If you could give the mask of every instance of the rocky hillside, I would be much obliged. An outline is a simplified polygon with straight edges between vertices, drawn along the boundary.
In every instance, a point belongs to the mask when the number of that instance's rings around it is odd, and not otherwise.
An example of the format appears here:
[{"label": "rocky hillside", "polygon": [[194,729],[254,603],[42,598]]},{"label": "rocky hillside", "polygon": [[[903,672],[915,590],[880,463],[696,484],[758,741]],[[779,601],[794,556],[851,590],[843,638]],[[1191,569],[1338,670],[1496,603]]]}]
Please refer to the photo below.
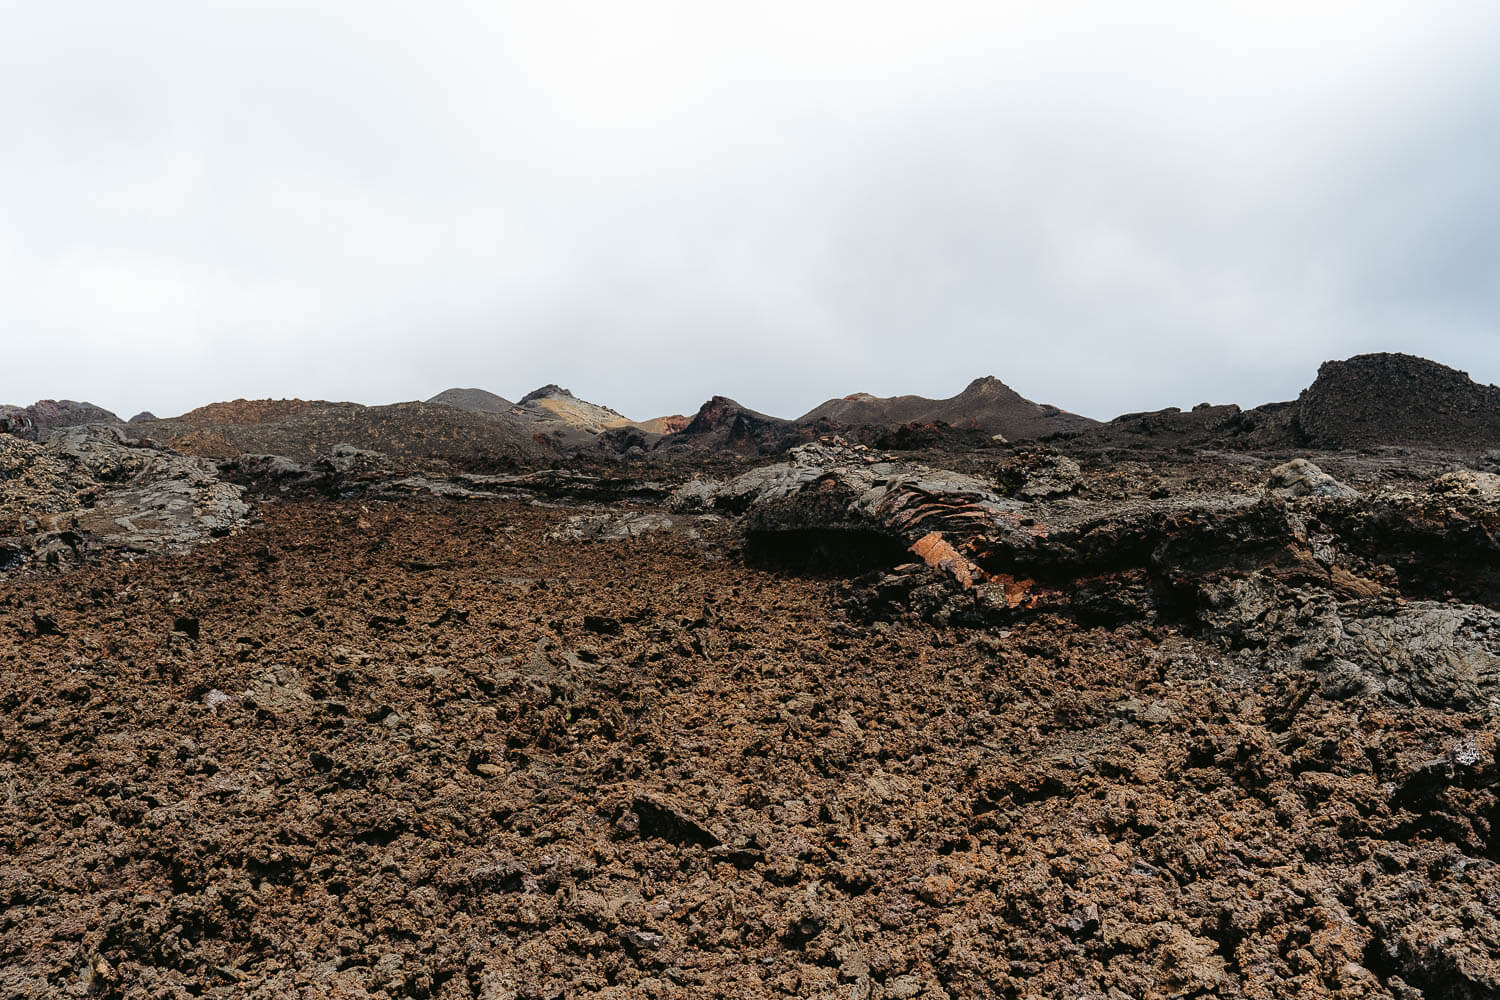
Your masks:
[{"label": "rocky hillside", "polygon": [[1466,373],[1416,356],[1394,353],[1376,353],[1323,364],[1314,383],[1298,398],[1295,420],[1299,432],[1308,443],[1328,447],[1362,447],[1382,445],[1424,446],[1463,449],[1486,449],[1500,447],[1500,387],[1476,384]]}]

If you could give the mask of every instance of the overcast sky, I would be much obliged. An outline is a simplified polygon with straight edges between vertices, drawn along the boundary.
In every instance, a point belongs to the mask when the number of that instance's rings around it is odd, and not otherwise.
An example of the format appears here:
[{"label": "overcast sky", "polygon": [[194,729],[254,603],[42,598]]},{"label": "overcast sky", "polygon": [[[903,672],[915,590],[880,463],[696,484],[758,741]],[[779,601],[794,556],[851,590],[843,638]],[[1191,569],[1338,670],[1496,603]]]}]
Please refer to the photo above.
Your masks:
[{"label": "overcast sky", "polygon": [[1377,349],[1416,352],[1500,383],[1500,3],[1216,3],[542,2],[538,3],[0,2],[0,403],[61,396],[168,416],[216,398],[293,396],[390,402],[473,384],[513,398],[549,381],[638,417],[692,409],[714,392],[785,417],[853,391],[951,396],[976,376],[993,373],[1025,395],[1094,416],[1212,400],[1251,404],[1294,397],[1324,360]]}]

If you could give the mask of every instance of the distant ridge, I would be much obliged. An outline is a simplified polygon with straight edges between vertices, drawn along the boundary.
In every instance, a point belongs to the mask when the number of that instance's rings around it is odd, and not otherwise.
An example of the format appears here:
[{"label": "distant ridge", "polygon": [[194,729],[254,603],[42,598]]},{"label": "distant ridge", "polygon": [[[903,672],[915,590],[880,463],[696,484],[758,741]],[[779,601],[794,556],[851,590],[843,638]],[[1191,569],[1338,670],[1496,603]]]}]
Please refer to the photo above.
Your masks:
[{"label": "distant ridge", "polygon": [[823,421],[846,426],[895,426],[941,422],[957,428],[971,428],[1013,439],[1039,438],[1053,433],[1081,431],[1097,425],[1097,421],[1024,398],[992,375],[973,380],[959,395],[946,399],[932,399],[915,395],[882,397],[861,393],[827,401],[802,416],[795,422],[806,425]]},{"label": "distant ridge", "polygon": [[[826,401],[794,421],[774,417],[717,394],[693,412],[634,422],[614,409],[579,398],[555,382],[542,386],[513,402],[482,388],[449,388],[426,401],[377,406],[303,399],[238,399],[211,403],[166,420],[142,412],[131,418],[131,431],[197,456],[228,458],[243,453],[277,453],[309,461],[341,442],[413,458],[449,461],[473,469],[553,461],[564,455],[672,454],[680,450],[756,455],[772,453],[825,434],[838,433],[856,442],[891,450],[990,448],[1001,442],[1042,439],[1079,448],[1149,448],[1222,447],[1254,449],[1409,447],[1500,452],[1500,387],[1476,383],[1464,372],[1408,353],[1371,353],[1325,362],[1297,400],[1242,409],[1231,403],[1128,413],[1104,423],[1025,398],[991,375],[976,379],[950,399],[856,393]],[[42,400],[25,407],[0,405],[0,433],[38,440],[61,428],[84,423],[124,424],[116,414],[88,402]]]}]

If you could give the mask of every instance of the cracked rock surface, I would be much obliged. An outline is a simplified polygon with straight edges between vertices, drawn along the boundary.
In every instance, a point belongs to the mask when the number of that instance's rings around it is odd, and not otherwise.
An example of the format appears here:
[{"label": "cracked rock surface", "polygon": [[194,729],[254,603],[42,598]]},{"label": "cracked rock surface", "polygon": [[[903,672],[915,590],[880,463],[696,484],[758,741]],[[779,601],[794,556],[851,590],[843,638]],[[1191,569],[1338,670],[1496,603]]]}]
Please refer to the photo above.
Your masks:
[{"label": "cracked rock surface", "polygon": [[104,552],[136,555],[179,551],[213,537],[223,536],[244,523],[252,513],[238,486],[220,480],[213,463],[171,452],[130,438],[116,426],[92,425],[71,427],[53,433],[46,443],[40,444],[0,434],[0,573],[34,565],[67,565]]}]

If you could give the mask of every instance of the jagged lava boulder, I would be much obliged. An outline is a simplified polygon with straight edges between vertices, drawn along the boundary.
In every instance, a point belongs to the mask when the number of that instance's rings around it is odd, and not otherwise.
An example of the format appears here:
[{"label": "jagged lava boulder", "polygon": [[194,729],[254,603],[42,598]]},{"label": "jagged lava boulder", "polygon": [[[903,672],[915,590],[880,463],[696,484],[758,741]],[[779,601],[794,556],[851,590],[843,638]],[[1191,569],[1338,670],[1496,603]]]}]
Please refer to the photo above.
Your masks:
[{"label": "jagged lava boulder", "polygon": [[251,510],[239,486],[221,480],[213,463],[163,449],[127,435],[119,426],[87,425],[60,429],[43,444],[0,436],[0,574],[27,564],[57,565],[76,562],[96,552],[112,551],[134,555],[183,551],[200,542],[229,533],[248,520]]}]

